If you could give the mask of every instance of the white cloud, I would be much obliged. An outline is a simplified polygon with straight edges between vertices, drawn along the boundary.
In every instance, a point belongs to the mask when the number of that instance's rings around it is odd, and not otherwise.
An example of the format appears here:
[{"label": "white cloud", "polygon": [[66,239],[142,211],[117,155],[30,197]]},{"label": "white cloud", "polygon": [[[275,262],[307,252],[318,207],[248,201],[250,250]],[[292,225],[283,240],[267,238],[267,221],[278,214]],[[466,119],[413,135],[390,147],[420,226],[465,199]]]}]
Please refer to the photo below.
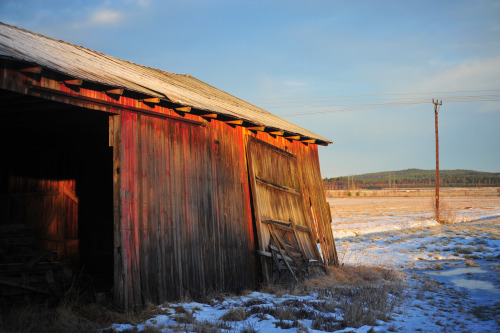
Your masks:
[{"label": "white cloud", "polygon": [[120,12],[108,10],[101,10],[94,13],[91,18],[92,22],[102,24],[111,24],[116,23],[120,21],[122,17],[122,15]]},{"label": "white cloud", "polygon": [[420,84],[421,91],[445,91],[495,89],[500,86],[500,57],[479,60],[462,62],[452,67],[446,68],[435,74],[431,75]]}]

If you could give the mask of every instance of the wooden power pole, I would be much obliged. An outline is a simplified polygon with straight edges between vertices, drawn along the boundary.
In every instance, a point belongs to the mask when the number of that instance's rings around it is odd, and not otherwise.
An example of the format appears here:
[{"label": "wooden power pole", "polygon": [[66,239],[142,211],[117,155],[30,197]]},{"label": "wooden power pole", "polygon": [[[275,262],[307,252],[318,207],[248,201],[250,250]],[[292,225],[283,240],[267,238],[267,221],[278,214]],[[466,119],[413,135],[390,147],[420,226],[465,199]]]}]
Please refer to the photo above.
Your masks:
[{"label": "wooden power pole", "polygon": [[440,221],[439,212],[439,146],[438,125],[438,110],[439,112],[438,106],[442,106],[442,101],[434,100],[433,98],[432,103],[434,104],[435,118],[435,130],[436,152],[436,209],[436,220],[439,224]]}]

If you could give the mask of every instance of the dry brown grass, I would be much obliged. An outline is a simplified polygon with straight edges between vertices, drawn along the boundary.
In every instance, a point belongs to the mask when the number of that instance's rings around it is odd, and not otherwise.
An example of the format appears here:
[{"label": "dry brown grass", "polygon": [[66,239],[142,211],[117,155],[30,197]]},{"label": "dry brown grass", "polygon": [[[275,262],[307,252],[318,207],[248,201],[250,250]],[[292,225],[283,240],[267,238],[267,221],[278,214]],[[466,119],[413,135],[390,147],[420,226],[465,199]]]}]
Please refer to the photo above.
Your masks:
[{"label": "dry brown grass", "polygon": [[110,307],[94,303],[83,304],[74,300],[66,300],[54,307],[48,307],[44,305],[32,306],[21,306],[8,309],[3,309],[0,313],[0,333],[7,333],[56,332],[54,333],[95,332],[104,329],[114,323],[130,324],[135,325],[159,314],[170,314],[170,310],[163,310],[159,307],[149,304],[142,309],[137,311],[131,311],[124,313]]},{"label": "dry brown grass", "polygon": [[267,284],[262,287],[260,291],[264,293],[274,294],[277,297],[282,297],[288,291],[286,287],[285,289],[285,286],[277,284]]},{"label": "dry brown grass", "polygon": [[[332,330],[347,327],[359,327],[363,325],[372,325],[378,319],[386,320],[393,310],[404,282],[404,275],[399,271],[367,266],[346,266],[337,268],[329,268],[329,275],[307,281],[287,288],[275,285],[267,286],[264,290],[281,297],[286,293],[303,295],[307,293],[315,292],[320,296],[319,300],[310,301],[306,304],[302,301],[293,299],[276,302],[274,306],[266,306],[259,301],[247,302],[240,307],[230,309],[222,316],[211,322],[197,321],[195,317],[195,309],[189,310],[182,306],[165,304],[161,307],[149,304],[143,310],[123,313],[99,304],[81,304],[74,299],[69,299],[54,308],[33,308],[15,309],[8,313],[4,311],[0,315],[0,333],[21,332],[25,333],[40,332],[72,333],[77,332],[114,332],[105,329],[115,323],[136,325],[160,314],[170,315],[179,324],[174,327],[168,327],[170,331],[218,332],[232,328],[230,323],[245,321],[250,315],[263,316],[267,314],[276,318],[275,326],[283,328],[295,328],[299,331],[307,331],[307,327],[299,327],[299,322],[304,319],[311,320],[313,329]],[[329,314],[338,311],[343,313],[344,320],[334,320]],[[150,326],[144,331],[153,333],[160,332],[162,328]],[[253,327],[247,326],[245,332],[256,332]],[[138,332],[135,327],[126,332]]]},{"label": "dry brown grass", "polygon": [[[422,216],[422,219],[426,219],[430,213],[434,213],[435,204],[431,197],[362,197],[327,198],[327,200],[332,210],[332,214],[333,218],[351,219],[353,218],[361,222],[364,217],[383,216],[388,216],[395,211],[398,215],[413,216]],[[440,203],[444,203],[454,212],[473,210],[478,211],[487,210],[500,205],[500,197],[451,197],[443,195],[440,199]]]},{"label": "dry brown grass", "polygon": [[318,288],[336,288],[342,285],[359,285],[388,282],[400,282],[404,279],[405,275],[402,271],[373,266],[350,266],[346,265],[341,267],[329,267],[327,276],[309,280],[303,283],[309,288],[315,289]]},{"label": "dry brown grass", "polygon": [[229,309],[226,313],[219,318],[220,320],[227,321],[242,321],[246,319],[247,319],[247,315],[246,308],[242,307],[237,307],[239,308],[233,308]]},{"label": "dry brown grass", "polygon": [[181,324],[192,324],[196,322],[194,315],[194,311],[187,311],[183,313],[177,313],[174,317],[173,319],[178,323]]},{"label": "dry brown grass", "polygon": [[465,266],[468,267],[480,267],[480,264],[475,263],[473,260],[466,260],[465,262]]},{"label": "dry brown grass", "polygon": [[8,310],[2,310],[0,322],[0,332],[7,333],[56,332],[54,333],[94,332],[103,327],[79,315],[74,313],[69,309],[66,310],[59,307],[57,308],[47,309],[43,307],[35,306],[25,306],[21,307],[15,307]]},{"label": "dry brown grass", "polygon": [[[451,202],[445,199],[440,199],[439,204],[439,221],[436,222],[443,224],[453,224],[458,222],[459,218],[457,212],[457,207],[454,207]],[[429,204],[429,209],[433,212],[436,219],[437,220],[436,199],[432,197]]]},{"label": "dry brown grass", "polygon": [[374,325],[377,319],[382,320],[387,320],[391,313],[400,302],[403,291],[406,285],[405,280],[405,274],[401,271],[372,266],[344,266],[340,267],[329,267],[329,275],[305,281],[288,290],[289,294],[302,295],[315,292],[319,298],[323,298],[323,302],[318,302],[311,306],[319,311],[334,312],[339,308],[343,313],[343,322],[338,322],[327,317],[312,313],[292,304],[281,304],[274,310],[267,309],[268,313],[282,320],[290,320],[301,319],[297,316],[302,316],[313,321],[312,328],[324,330],[339,329],[345,327],[359,327],[365,325]]}]

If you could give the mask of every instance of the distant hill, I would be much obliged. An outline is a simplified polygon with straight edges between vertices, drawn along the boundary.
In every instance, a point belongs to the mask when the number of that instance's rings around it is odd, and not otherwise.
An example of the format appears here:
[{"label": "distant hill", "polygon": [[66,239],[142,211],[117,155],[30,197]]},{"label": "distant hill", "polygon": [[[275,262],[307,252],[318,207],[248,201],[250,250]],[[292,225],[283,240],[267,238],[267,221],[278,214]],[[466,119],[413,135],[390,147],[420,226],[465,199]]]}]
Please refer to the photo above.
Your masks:
[{"label": "distant hill", "polygon": [[[408,169],[406,170],[381,172],[350,176],[333,178],[324,178],[325,189],[337,189],[360,188],[370,189],[391,188],[430,187],[435,186],[435,170]],[[500,187],[500,173],[496,173],[467,170],[440,170],[440,186],[451,187],[474,187],[487,186]]]}]

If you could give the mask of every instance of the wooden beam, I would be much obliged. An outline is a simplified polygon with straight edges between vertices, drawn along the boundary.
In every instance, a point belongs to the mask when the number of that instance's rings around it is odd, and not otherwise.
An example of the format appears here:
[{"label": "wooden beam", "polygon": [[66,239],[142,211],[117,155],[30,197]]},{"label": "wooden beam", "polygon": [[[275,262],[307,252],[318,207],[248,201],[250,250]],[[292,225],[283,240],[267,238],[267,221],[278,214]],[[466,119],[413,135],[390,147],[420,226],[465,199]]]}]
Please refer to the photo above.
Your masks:
[{"label": "wooden beam", "polygon": [[143,99],[142,102],[146,103],[159,104],[160,102],[160,98],[156,97],[152,98]]},{"label": "wooden beam", "polygon": [[209,118],[213,119],[217,118],[218,115],[216,114],[202,114],[198,116],[205,118]]},{"label": "wooden beam", "polygon": [[33,287],[29,285],[25,285],[18,283],[6,280],[0,280],[0,284],[18,288],[27,290],[40,293],[46,294],[50,294],[50,292],[46,290]]},{"label": "wooden beam", "polygon": [[32,67],[28,67],[19,69],[20,72],[25,73],[40,74],[42,70],[42,67],[40,66],[34,66]]},{"label": "wooden beam", "polygon": [[300,140],[301,137],[299,136],[285,136],[286,139],[295,140]]},{"label": "wooden beam", "polygon": [[264,219],[260,222],[271,224],[274,224],[276,228],[287,231],[292,232],[294,231],[290,224],[282,221],[278,221],[270,219]]},{"label": "wooden beam", "polygon": [[80,79],[73,79],[69,80],[65,80],[64,83],[65,85],[80,86],[82,85],[83,81]]},{"label": "wooden beam", "polygon": [[317,141],[314,139],[306,139],[299,141],[305,143],[311,143],[313,144]]},{"label": "wooden beam", "polygon": [[[125,105],[115,102],[79,95],[75,93],[65,92],[60,90],[30,85],[29,87],[30,91],[30,95],[40,97],[46,98],[50,97],[51,98],[55,95],[65,98],[68,98],[74,101],[89,102],[106,107],[110,107],[113,109],[105,111],[108,112],[118,114],[117,110],[130,111],[134,113],[148,115],[156,118],[176,120],[185,123],[201,126],[206,126],[206,122],[202,121],[187,119],[181,117],[173,116],[149,110],[134,107]],[[37,94],[32,94],[31,92],[35,92]],[[47,95],[48,93],[48,97],[44,97]]]},{"label": "wooden beam", "polygon": [[61,186],[62,193],[64,194],[76,203],[78,204],[79,202],[79,200],[75,193],[71,192],[67,187],[63,186]]},{"label": "wooden beam", "polygon": [[[277,224],[276,227],[277,228],[281,230],[283,230],[289,232],[293,232],[293,228],[288,226],[280,225],[282,224]],[[266,221],[267,220],[262,220],[262,222],[270,224],[271,224],[274,222]]]},{"label": "wooden beam", "polygon": [[116,88],[118,89],[113,89],[105,91],[106,94],[117,95],[121,95],[119,96],[123,95],[124,89],[120,88]]},{"label": "wooden beam", "polygon": [[282,136],[284,133],[284,131],[272,131],[274,132],[269,132],[269,134],[280,136]]},{"label": "wooden beam", "polygon": [[[298,280],[293,270],[288,262],[285,257],[285,255],[282,250],[280,246],[278,246],[273,249],[273,247],[270,243],[269,246],[269,247],[274,250],[277,248],[277,249],[282,257],[285,258],[283,261],[286,265],[286,266],[296,281],[298,282]],[[275,230],[271,228],[268,228],[270,233],[271,238],[273,238],[277,246],[278,244],[276,243],[281,242],[281,241],[275,233]],[[286,251],[286,248],[284,244],[282,245]]]},{"label": "wooden beam", "polygon": [[243,124],[243,120],[231,120],[229,121],[223,121],[227,124],[237,125],[241,125]]},{"label": "wooden beam", "polygon": [[[271,258],[273,257],[272,253],[266,251],[258,250],[257,249],[256,253],[262,256],[265,256]],[[280,254],[276,253],[276,257],[279,259],[285,260],[292,261],[292,259],[286,256],[283,258]],[[275,246],[271,245],[269,246],[277,251],[277,249]]]},{"label": "wooden beam", "polygon": [[330,145],[329,144],[329,143],[324,141],[323,141],[316,142],[317,145],[326,146]]},{"label": "wooden beam", "polygon": [[255,180],[261,184],[280,190],[297,196],[301,196],[301,193],[296,190],[293,188],[288,187],[273,183],[270,182],[257,176],[255,176]]},{"label": "wooden beam", "polygon": [[255,127],[247,127],[248,130],[256,131],[260,131],[261,132],[265,130],[265,126],[259,126]]},{"label": "wooden beam", "polygon": [[180,112],[188,113],[191,112],[191,107],[185,106],[187,107],[181,107],[175,108],[175,111]]}]

